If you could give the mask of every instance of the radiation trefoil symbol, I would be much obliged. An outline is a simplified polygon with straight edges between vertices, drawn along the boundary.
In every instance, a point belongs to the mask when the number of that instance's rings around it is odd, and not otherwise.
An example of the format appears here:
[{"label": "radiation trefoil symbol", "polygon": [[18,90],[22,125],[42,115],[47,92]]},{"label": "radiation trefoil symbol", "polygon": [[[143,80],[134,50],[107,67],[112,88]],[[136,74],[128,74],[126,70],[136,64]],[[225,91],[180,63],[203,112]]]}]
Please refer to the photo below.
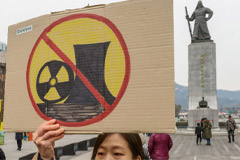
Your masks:
[{"label": "radiation trefoil symbol", "polygon": [[29,58],[26,77],[29,96],[33,106],[40,117],[46,120],[57,119],[59,124],[66,126],[76,127],[89,125],[100,121],[105,118],[115,109],[127,88],[130,74],[130,58],[127,47],[122,35],[115,25],[109,20],[101,16],[90,14],[74,14],[55,21],[42,32],[35,44]]},{"label": "radiation trefoil symbol", "polygon": [[[47,62],[47,63],[43,65],[38,74],[37,79],[37,83],[36,85],[38,94],[42,101],[46,103],[56,103],[66,98],[71,90],[73,86],[74,82],[74,76],[73,72],[69,66],[65,63],[58,61],[54,60],[54,61]],[[44,79],[46,78],[40,78],[45,75],[50,78]],[[51,95],[55,95],[55,97],[51,99]]]}]

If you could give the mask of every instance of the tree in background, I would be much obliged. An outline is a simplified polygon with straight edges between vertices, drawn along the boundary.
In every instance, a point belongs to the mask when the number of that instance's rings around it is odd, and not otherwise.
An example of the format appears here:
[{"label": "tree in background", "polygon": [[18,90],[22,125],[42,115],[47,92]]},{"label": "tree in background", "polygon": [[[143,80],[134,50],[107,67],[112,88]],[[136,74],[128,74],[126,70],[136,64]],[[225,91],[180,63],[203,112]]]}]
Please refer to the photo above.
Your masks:
[{"label": "tree in background", "polygon": [[181,110],[181,105],[179,105],[175,104],[175,117],[179,117],[178,116]]}]

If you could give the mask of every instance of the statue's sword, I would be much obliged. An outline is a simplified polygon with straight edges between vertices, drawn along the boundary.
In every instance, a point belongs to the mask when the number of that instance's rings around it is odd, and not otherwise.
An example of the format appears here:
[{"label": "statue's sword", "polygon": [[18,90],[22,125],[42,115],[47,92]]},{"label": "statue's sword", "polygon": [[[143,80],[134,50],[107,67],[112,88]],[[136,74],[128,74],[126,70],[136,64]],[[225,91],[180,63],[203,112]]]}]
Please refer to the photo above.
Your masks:
[{"label": "statue's sword", "polygon": [[[191,37],[191,42],[193,39],[192,31],[189,19],[187,19],[189,28],[190,35]],[[185,6],[186,16],[189,17],[187,9],[187,6],[186,8]]]}]

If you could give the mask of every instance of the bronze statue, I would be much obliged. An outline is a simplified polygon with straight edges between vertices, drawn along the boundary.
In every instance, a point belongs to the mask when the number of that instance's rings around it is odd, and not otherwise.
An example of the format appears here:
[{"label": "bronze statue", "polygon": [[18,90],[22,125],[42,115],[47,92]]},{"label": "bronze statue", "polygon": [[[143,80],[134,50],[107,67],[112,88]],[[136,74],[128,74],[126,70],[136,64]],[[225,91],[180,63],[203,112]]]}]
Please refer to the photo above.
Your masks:
[{"label": "bronze statue", "polygon": [[[205,41],[211,41],[211,37],[207,26],[207,21],[212,18],[213,12],[213,11],[208,8],[204,7],[202,3],[202,1],[199,1],[195,10],[190,18],[189,17],[187,13],[186,20],[191,21],[195,20],[194,28],[193,33],[191,38],[193,43],[195,42],[204,40]],[[187,12],[187,10],[185,11]]]}]

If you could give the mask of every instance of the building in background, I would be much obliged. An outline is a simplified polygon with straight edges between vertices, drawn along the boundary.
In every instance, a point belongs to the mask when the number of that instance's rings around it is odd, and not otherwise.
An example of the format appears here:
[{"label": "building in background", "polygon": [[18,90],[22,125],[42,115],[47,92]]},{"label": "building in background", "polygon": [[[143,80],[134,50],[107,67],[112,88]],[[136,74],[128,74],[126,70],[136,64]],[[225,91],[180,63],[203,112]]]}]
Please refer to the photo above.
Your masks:
[{"label": "building in background", "polygon": [[6,52],[7,50],[7,45],[4,43],[0,41],[0,52]]},{"label": "building in background", "polygon": [[[4,109],[4,99],[3,101],[4,95],[5,81],[6,65],[6,57],[7,45],[4,43],[0,41],[0,119],[1,123],[0,130],[2,130],[3,115]],[[1,136],[0,138],[1,140]]]}]

